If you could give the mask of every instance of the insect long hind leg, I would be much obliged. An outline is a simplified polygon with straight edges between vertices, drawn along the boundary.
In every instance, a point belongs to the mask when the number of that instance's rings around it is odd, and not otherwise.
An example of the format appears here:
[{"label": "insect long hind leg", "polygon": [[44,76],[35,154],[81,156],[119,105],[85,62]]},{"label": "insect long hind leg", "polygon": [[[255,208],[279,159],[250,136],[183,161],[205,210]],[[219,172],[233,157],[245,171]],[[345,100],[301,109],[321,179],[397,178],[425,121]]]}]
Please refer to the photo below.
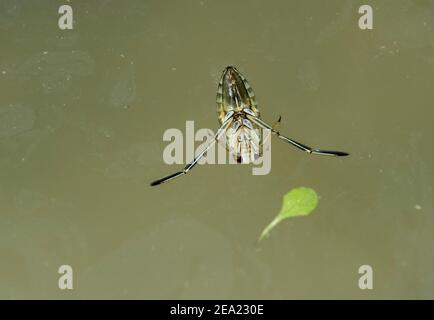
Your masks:
[{"label": "insect long hind leg", "polygon": [[187,172],[181,171],[175,173],[160,179],[154,181],[149,185],[154,186],[155,186],[171,180],[177,177],[185,174]]},{"label": "insect long hind leg", "polygon": [[195,157],[191,163],[187,164],[187,166],[181,171],[172,174],[163,178],[154,181],[149,185],[154,186],[155,186],[171,180],[183,175],[187,174],[197,163],[206,153],[209,149],[215,142],[214,138],[213,141],[209,143],[205,150],[201,152],[198,156]]},{"label": "insect long hind leg", "polygon": [[287,137],[280,134],[280,132],[276,130],[271,126],[265,122],[254,115],[248,112],[245,113],[247,113],[247,117],[249,118],[259,126],[270,131],[275,134],[281,139],[302,150],[310,154],[326,155],[333,156],[345,156],[350,155],[346,152],[336,151],[322,150],[314,149]]},{"label": "insect long hind leg", "polygon": [[208,151],[222,135],[226,130],[232,121],[232,117],[233,113],[226,116],[222,125],[214,136],[213,139],[202,152],[193,159],[190,163],[185,166],[183,170],[172,174],[163,178],[151,182],[150,186],[155,186],[166,182],[176,178],[184,175],[188,173]]},{"label": "insect long hind leg", "polygon": [[276,132],[277,136],[281,139],[289,143],[306,152],[312,154],[322,155],[335,156],[348,156],[349,154],[345,152],[339,151],[323,150],[313,149],[294,140],[289,138],[282,135],[281,136],[279,132]]}]

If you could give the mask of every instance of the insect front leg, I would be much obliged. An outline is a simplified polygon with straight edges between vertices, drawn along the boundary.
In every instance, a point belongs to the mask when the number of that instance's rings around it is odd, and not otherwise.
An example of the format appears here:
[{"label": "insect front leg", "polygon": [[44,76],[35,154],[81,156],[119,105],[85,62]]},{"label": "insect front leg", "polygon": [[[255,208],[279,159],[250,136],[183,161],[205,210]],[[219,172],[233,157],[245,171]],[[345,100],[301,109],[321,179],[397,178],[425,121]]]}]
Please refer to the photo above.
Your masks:
[{"label": "insect front leg", "polygon": [[[280,115],[278,119],[273,125],[272,128],[274,131],[277,131],[277,129],[281,123],[281,121],[282,117]],[[263,141],[266,141],[269,137],[269,135],[273,133],[273,131],[269,131],[265,137],[264,136]],[[265,128],[261,126],[263,130]]]},{"label": "insect front leg", "polygon": [[345,152],[337,151],[333,151],[313,149],[312,148],[280,134],[280,132],[276,130],[271,126],[259,118],[255,116],[255,114],[248,109],[243,109],[249,119],[254,122],[263,129],[267,129],[278,136],[279,138],[304,151],[310,154],[326,155],[333,156],[348,156],[349,154]]},{"label": "insect front leg", "polygon": [[232,111],[225,116],[222,126],[218,130],[213,139],[202,152],[193,159],[190,163],[185,166],[183,170],[172,174],[163,178],[154,181],[149,185],[155,186],[166,182],[188,173],[216,142],[218,141],[231,123],[233,119],[234,112]]}]

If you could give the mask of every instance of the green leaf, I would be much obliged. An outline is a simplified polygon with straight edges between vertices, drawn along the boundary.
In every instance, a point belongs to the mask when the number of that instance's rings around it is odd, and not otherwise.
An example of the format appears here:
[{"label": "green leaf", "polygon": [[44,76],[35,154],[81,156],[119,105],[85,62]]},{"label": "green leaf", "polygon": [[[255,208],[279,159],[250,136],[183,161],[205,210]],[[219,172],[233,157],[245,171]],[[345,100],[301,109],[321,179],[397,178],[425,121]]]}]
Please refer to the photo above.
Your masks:
[{"label": "green leaf", "polygon": [[317,206],[318,202],[318,198],[316,192],[312,189],[304,187],[301,187],[290,190],[284,197],[283,200],[283,204],[281,209],[279,213],[263,231],[259,238],[259,242],[265,237],[267,237],[272,229],[283,220],[291,217],[307,215],[311,213]]}]

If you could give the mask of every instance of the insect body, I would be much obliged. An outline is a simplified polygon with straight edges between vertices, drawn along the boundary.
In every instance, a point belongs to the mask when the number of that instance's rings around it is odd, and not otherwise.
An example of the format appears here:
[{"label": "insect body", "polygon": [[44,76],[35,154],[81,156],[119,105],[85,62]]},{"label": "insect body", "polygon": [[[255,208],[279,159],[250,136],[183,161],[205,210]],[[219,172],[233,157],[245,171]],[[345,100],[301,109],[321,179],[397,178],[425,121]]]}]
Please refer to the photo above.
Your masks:
[{"label": "insect body", "polygon": [[260,115],[255,96],[253,90],[241,73],[233,67],[227,67],[223,72],[218,87],[216,100],[217,104],[217,111],[220,124],[223,125],[226,117],[232,114],[230,123],[226,133],[226,147],[230,154],[233,155],[238,163],[250,163],[257,159],[261,154],[261,134],[260,127],[245,116],[247,111],[259,119]]},{"label": "insect body", "polygon": [[175,173],[151,183],[151,186],[158,185],[188,173],[216,142],[224,135],[226,136],[226,148],[235,158],[240,163],[251,163],[261,155],[261,134],[259,129],[265,129],[276,135],[281,139],[308,153],[323,155],[338,156],[347,156],[348,153],[337,151],[330,151],[313,149],[294,140],[280,134],[274,127],[269,125],[260,118],[260,114],[253,89],[243,75],[234,67],[229,66],[224,69],[219,83],[216,97],[218,118],[221,125],[213,139],[205,149],[195,157],[191,163],[187,164],[183,170]]}]

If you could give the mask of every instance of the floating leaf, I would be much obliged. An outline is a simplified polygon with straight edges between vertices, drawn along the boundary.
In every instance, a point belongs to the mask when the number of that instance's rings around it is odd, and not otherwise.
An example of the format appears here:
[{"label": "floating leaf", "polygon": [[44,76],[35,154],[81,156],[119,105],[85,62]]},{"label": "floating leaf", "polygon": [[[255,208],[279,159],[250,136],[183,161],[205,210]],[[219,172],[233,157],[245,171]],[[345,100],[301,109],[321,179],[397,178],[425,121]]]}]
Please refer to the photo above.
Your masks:
[{"label": "floating leaf", "polygon": [[304,187],[301,187],[290,190],[284,197],[283,200],[283,204],[280,212],[263,231],[259,238],[260,242],[264,237],[268,236],[271,230],[284,219],[297,216],[301,216],[310,214],[316,207],[318,203],[318,198],[316,192],[312,189]]}]

